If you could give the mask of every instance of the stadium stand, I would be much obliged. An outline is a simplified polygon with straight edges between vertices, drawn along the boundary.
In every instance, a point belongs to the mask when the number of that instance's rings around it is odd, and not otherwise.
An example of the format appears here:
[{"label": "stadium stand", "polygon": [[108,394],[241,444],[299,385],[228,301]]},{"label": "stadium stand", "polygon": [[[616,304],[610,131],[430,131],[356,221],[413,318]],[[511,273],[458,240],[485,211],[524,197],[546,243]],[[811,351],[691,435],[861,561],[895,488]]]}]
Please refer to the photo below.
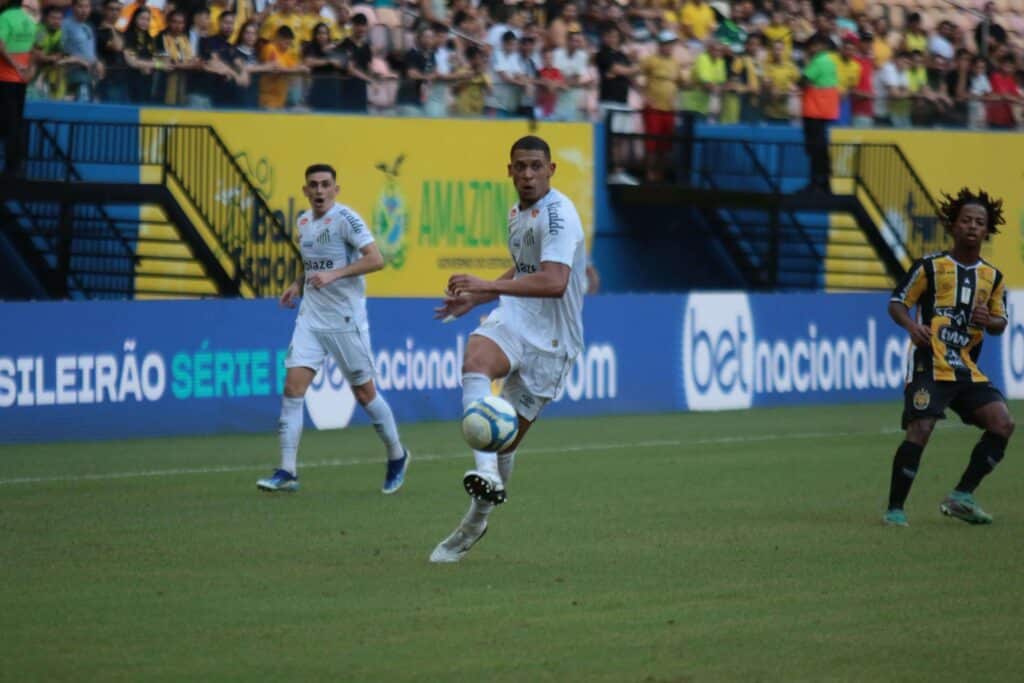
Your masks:
[{"label": "stadium stand", "polygon": [[[24,7],[40,21],[36,69],[28,98],[210,107],[279,109],[438,116],[526,116],[550,120],[595,119],[602,92],[601,34],[607,25],[619,29],[623,64],[639,68],[656,53],[658,36],[670,32],[680,39],[673,53],[685,76],[676,108],[687,109],[693,91],[709,92],[703,112],[710,122],[758,121],[784,123],[799,117],[794,81],[781,75],[805,62],[805,43],[815,31],[829,35],[841,73],[844,122],[858,125],[1016,127],[1022,124],[1020,85],[1024,71],[1024,1],[977,2],[973,0],[899,0],[889,3],[814,1],[599,0],[579,3],[531,0],[512,3],[451,1],[349,3],[345,0],[184,0],[145,0],[124,5],[116,0],[58,0],[52,5],[26,0]],[[718,61],[712,79],[699,68],[700,58],[713,45],[723,45],[724,75]],[[643,68],[630,79],[627,103],[637,110],[645,106]],[[483,50],[486,68],[475,70],[466,54],[471,46]],[[283,26],[291,36],[277,38]]]}]

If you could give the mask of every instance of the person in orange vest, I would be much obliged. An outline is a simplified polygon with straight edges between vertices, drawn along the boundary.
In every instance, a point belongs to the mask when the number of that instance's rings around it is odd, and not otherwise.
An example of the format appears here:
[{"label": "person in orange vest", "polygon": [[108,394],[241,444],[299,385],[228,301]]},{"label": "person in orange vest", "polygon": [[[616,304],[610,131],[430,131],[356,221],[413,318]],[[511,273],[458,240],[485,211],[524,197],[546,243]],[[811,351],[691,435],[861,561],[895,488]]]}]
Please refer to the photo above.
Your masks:
[{"label": "person in orange vest", "polygon": [[811,180],[805,191],[819,193],[830,193],[830,161],[828,149],[828,124],[839,118],[840,104],[838,72],[835,61],[830,54],[832,47],[831,39],[827,35],[819,33],[812,36],[808,45],[809,58],[800,81],[802,89],[802,112],[805,149],[809,159]]},{"label": "person in orange vest", "polygon": [[14,176],[20,171],[23,150],[22,123],[27,86],[33,75],[32,52],[37,33],[37,23],[23,10],[21,0],[0,0],[0,141],[4,149],[2,174]]}]

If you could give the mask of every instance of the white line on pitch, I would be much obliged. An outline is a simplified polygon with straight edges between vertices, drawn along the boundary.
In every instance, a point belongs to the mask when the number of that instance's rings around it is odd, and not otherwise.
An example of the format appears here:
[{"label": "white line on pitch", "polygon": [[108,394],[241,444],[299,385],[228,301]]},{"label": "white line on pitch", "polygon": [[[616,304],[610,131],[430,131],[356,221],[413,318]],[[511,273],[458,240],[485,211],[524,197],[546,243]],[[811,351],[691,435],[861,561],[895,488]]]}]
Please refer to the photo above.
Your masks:
[{"label": "white line on pitch", "polygon": [[[525,454],[545,454],[671,447],[691,448],[697,446],[702,446],[769,441],[875,436],[898,433],[897,429],[882,429],[874,432],[803,432],[784,434],[767,434],[680,440],[654,440],[626,443],[599,443],[570,446],[524,448],[521,452]],[[123,472],[0,479],[0,486],[6,485],[74,481],[90,481],[238,472],[258,471],[267,469],[268,465],[264,463],[259,465],[234,465]],[[302,463],[302,468],[342,467],[381,464],[381,458],[368,459],[342,460],[337,459]],[[468,458],[468,454],[464,452],[453,454],[420,454],[414,452],[413,459],[417,461],[438,461]]]}]

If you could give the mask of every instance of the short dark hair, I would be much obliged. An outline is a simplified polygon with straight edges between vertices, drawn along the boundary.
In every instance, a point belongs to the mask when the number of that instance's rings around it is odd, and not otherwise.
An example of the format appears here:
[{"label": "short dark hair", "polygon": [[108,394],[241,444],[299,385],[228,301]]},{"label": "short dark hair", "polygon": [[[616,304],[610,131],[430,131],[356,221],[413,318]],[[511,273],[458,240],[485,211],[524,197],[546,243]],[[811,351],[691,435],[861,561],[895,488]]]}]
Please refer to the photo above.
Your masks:
[{"label": "short dark hair", "polygon": [[222,21],[228,17],[236,17],[236,13],[230,10],[226,10],[219,15],[218,22]]},{"label": "short dark hair", "polygon": [[[323,163],[316,163],[307,167],[305,171],[305,176],[308,180],[309,176],[316,173],[329,173],[334,181],[338,178],[335,170],[331,165]],[[286,26],[281,28],[287,28]]]},{"label": "short dark hair", "polygon": [[467,60],[471,60],[482,54],[481,48],[475,45],[469,45],[465,50],[465,57]]},{"label": "short dark hair", "polygon": [[1003,212],[1003,200],[993,197],[980,188],[976,193],[972,193],[967,187],[962,187],[955,197],[943,192],[938,214],[940,219],[947,229],[951,228],[956,222],[963,207],[970,205],[980,206],[986,210],[987,218],[987,229],[989,235],[998,234],[998,226],[1005,223]]},{"label": "short dark hair", "polygon": [[531,151],[538,151],[543,152],[546,158],[550,161],[551,157],[550,147],[547,142],[538,136],[528,135],[517,140],[512,146],[510,150],[510,158],[516,150]]},{"label": "short dark hair", "polygon": [[280,39],[294,39],[294,33],[292,29],[287,26],[282,26],[277,29],[275,34],[275,38]]},{"label": "short dark hair", "polygon": [[54,12],[59,13],[63,15],[64,9],[56,5],[48,5],[43,8],[42,13],[44,17]]},{"label": "short dark hair", "polygon": [[517,39],[516,34],[512,31],[507,31],[502,34],[501,38],[501,42],[504,43],[510,41],[516,41]]},{"label": "short dark hair", "polygon": [[365,13],[360,12],[353,15],[351,21],[352,25],[364,26],[368,25],[368,21],[367,17]]}]

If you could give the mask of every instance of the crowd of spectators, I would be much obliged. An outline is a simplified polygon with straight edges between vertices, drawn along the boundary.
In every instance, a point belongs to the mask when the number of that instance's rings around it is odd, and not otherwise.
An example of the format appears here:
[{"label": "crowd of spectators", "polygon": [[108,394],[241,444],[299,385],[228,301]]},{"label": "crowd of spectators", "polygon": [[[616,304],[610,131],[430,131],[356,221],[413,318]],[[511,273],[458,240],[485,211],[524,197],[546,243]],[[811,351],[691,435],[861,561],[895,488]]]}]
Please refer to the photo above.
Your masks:
[{"label": "crowd of spectators", "polygon": [[550,120],[588,120],[614,110],[662,112],[642,117],[648,133],[673,124],[664,114],[685,111],[712,122],[797,122],[801,115],[799,90],[812,36],[828,36],[839,80],[841,121],[858,126],[957,126],[975,128],[1013,128],[1023,124],[1024,0],[964,4],[985,14],[987,21],[939,0],[901,0],[885,3],[827,0],[587,0],[375,0],[133,0],[21,0],[25,11],[39,23],[28,98],[226,108],[296,109],[423,116],[524,116]]}]

